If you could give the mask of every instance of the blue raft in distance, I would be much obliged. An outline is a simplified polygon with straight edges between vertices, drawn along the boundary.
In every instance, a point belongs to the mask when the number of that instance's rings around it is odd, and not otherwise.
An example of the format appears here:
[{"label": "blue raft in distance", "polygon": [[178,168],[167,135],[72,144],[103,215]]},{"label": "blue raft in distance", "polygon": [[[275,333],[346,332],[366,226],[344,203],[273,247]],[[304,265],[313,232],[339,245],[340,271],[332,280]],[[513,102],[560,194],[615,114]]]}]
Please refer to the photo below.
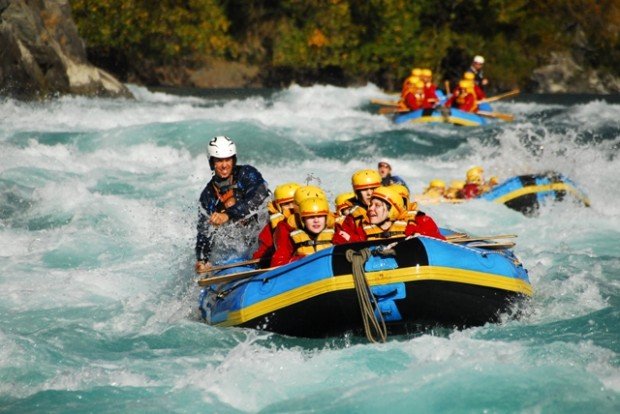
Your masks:
[{"label": "blue raft in distance", "polygon": [[[480,126],[497,122],[495,118],[488,118],[475,113],[467,112],[454,108],[449,108],[441,106],[432,111],[430,114],[425,114],[423,109],[419,110],[395,114],[393,118],[394,123],[399,124],[408,122],[415,123],[448,123],[461,126]],[[480,110],[486,112],[492,112],[491,104],[486,103],[481,103],[479,106]],[[445,102],[445,98],[443,94],[439,95],[441,105]]]},{"label": "blue raft in distance", "polygon": [[429,115],[423,115],[423,111],[422,109],[414,111],[396,114],[393,119],[394,123],[399,124],[407,122],[416,123],[447,123],[462,126],[477,126],[486,125],[495,122],[493,119],[485,118],[474,113],[466,112],[453,108],[442,108],[440,109],[436,109]]},{"label": "blue raft in distance", "polygon": [[516,176],[506,180],[480,196],[479,198],[495,202],[504,204],[508,207],[527,215],[533,215],[539,210],[540,206],[548,202],[555,201],[561,201],[565,199],[569,196],[584,206],[590,206],[590,201],[586,195],[574,182],[564,175],[556,172],[545,172],[547,173]]}]

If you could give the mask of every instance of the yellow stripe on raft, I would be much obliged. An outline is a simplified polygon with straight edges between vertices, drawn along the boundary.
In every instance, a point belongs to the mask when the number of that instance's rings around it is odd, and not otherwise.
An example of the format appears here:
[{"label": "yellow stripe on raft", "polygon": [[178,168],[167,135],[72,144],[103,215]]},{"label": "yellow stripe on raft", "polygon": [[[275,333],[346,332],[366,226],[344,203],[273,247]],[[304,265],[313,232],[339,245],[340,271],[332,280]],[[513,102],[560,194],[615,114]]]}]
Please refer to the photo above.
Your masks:
[{"label": "yellow stripe on raft", "polygon": [[[430,266],[419,266],[401,269],[397,269],[374,272],[365,274],[370,286],[382,285],[403,282],[410,282],[427,280],[453,282],[499,289],[518,293],[528,296],[532,296],[532,286],[523,280],[473,271],[446,267]],[[326,293],[351,289],[355,288],[352,275],[342,275],[321,280],[262,301],[240,310],[230,312],[227,319],[216,326],[235,326],[261,316]]]},{"label": "yellow stripe on raft", "polygon": [[560,182],[553,183],[542,185],[527,186],[509,193],[494,200],[497,203],[505,203],[521,196],[539,192],[552,191],[566,191],[572,194],[587,206],[590,206],[590,201],[572,186],[566,183]]},{"label": "yellow stripe on raft", "polygon": [[412,123],[441,123],[445,122],[457,125],[464,126],[479,126],[482,124],[479,122],[472,121],[461,118],[449,116],[447,120],[441,116],[424,116],[419,118],[411,120]]}]

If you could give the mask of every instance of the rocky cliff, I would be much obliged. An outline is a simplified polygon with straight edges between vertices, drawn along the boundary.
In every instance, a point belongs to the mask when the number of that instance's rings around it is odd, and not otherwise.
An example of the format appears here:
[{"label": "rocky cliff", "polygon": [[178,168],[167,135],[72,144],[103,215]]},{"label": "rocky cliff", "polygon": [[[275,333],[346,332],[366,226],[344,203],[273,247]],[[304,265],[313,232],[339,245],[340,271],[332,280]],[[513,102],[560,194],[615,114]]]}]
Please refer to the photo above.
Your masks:
[{"label": "rocky cliff", "polygon": [[604,94],[620,93],[620,78],[614,76],[609,73],[602,73],[585,65],[580,63],[572,56],[568,53],[551,53],[549,64],[539,67],[533,71],[528,89],[536,93],[581,93]]},{"label": "rocky cliff", "polygon": [[83,42],[79,36],[72,18],[68,0],[0,0],[0,96],[9,96],[21,99],[34,99],[63,94],[71,94],[112,97],[131,97],[131,94],[125,86],[108,73],[88,63]]}]

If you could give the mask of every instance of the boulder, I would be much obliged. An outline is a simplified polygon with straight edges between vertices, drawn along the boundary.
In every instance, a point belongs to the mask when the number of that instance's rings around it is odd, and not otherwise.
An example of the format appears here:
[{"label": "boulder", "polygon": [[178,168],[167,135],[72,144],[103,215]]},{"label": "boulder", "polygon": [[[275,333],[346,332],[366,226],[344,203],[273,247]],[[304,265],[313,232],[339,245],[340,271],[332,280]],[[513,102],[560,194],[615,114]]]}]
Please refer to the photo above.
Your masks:
[{"label": "boulder", "polygon": [[90,64],[87,59],[84,44],[73,21],[68,0],[0,0],[0,96],[8,96],[23,99],[34,99],[65,94],[111,97],[131,97],[129,90],[110,74]]},{"label": "boulder", "polygon": [[620,79],[614,77],[608,73],[600,73],[594,69],[590,68],[586,69],[581,65],[577,63],[573,57],[568,53],[552,53],[551,58],[548,64],[534,70],[531,79],[534,85],[533,92],[538,93],[580,93],[601,94],[616,93],[620,92]]},{"label": "boulder", "polygon": [[260,72],[258,67],[235,62],[227,62],[223,60],[213,59],[206,66],[197,70],[192,70],[189,74],[189,82],[192,86],[200,88],[227,88],[250,87],[256,87],[261,86],[257,79]]}]

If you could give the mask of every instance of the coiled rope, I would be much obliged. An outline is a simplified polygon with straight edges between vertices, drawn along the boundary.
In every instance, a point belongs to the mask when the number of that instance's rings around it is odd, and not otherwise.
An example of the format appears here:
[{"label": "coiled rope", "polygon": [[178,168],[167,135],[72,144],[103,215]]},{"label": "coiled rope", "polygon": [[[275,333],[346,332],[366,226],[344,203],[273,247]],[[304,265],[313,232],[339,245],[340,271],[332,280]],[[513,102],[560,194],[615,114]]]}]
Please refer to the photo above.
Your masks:
[{"label": "coiled rope", "polygon": [[[371,255],[371,252],[367,247],[359,251],[351,249],[347,250],[345,256],[348,261],[352,264],[352,274],[360,308],[366,336],[370,342],[376,343],[379,342],[385,342],[387,337],[387,329],[376,299],[371,291],[366,278],[364,269],[365,263]],[[379,321],[377,317],[373,309],[376,309],[379,316]]]}]

